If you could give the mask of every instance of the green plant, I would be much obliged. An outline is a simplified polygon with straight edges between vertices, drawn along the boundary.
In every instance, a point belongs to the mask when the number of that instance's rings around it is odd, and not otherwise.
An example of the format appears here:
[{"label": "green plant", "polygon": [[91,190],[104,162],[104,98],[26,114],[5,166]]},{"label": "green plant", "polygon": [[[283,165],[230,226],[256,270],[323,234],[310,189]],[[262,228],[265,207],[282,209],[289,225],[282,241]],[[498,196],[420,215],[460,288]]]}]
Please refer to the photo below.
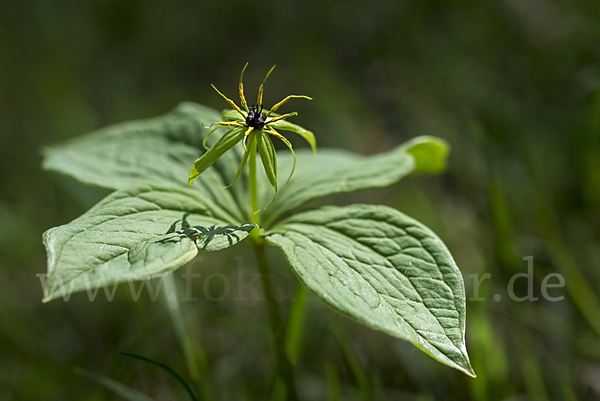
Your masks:
[{"label": "green plant", "polygon": [[[285,344],[285,327],[273,293],[264,245],[279,246],[300,282],[330,307],[370,327],[408,341],[441,362],[474,377],[465,346],[465,293],[462,277],[447,247],[429,228],[392,208],[374,205],[328,206],[296,212],[299,207],[319,197],[389,186],[415,173],[437,173],[443,171],[448,147],[443,140],[422,136],[381,155],[366,157],[339,150],[322,150],[318,156],[308,151],[277,155],[267,133],[283,138],[274,128],[300,133],[315,148],[314,135],[303,128],[283,120],[287,115],[261,118],[262,108],[247,108],[240,79],[240,93],[243,111],[226,98],[235,109],[223,111],[220,125],[212,132],[203,124],[220,120],[218,111],[187,102],[163,117],[113,126],[46,150],[44,167],[88,184],[115,191],[72,223],[48,230],[43,236],[48,255],[48,277],[44,301],[102,285],[164,276],[192,260],[199,251],[215,251],[230,247],[245,239],[254,248],[264,287],[275,343],[279,375],[284,382],[290,399],[296,399],[292,366]],[[257,146],[266,175],[257,175]],[[250,111],[262,119],[247,125]],[[277,173],[278,168],[286,172],[287,184]],[[275,198],[268,203],[270,189],[274,190]],[[205,144],[210,146],[198,160]],[[262,84],[258,104],[262,106]],[[249,171],[242,169],[248,160]],[[238,180],[231,188],[224,187]],[[243,140],[244,146],[234,146]]]}]

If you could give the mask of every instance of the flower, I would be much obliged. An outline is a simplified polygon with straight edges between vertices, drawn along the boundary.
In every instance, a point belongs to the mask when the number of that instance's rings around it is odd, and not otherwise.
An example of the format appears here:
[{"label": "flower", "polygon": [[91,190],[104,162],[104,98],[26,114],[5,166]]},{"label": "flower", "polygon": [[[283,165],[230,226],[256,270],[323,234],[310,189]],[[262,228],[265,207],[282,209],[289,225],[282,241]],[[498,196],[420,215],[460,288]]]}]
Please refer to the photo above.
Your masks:
[{"label": "flower", "polygon": [[288,181],[294,172],[296,161],[296,157],[291,144],[277,129],[295,132],[302,136],[311,146],[316,154],[316,142],[313,133],[299,126],[285,120],[298,114],[294,112],[280,115],[274,112],[292,98],[301,98],[312,100],[312,98],[302,95],[290,95],[275,105],[267,112],[263,112],[263,92],[264,84],[275,67],[270,69],[259,88],[257,102],[249,107],[244,95],[243,82],[243,74],[248,64],[241,71],[239,86],[239,92],[242,108],[238,107],[235,103],[220,92],[215,86],[211,85],[234,109],[223,111],[224,121],[211,123],[207,128],[218,125],[204,137],[205,148],[207,138],[215,131],[222,127],[231,127],[228,131],[194,163],[189,176],[189,185],[191,186],[198,176],[212,165],[223,154],[241,141],[245,150],[240,166],[235,177],[229,186],[233,185],[241,174],[251,152],[258,150],[268,179],[277,195],[277,173],[275,149],[270,137],[275,137],[283,141],[293,154],[294,162]]}]

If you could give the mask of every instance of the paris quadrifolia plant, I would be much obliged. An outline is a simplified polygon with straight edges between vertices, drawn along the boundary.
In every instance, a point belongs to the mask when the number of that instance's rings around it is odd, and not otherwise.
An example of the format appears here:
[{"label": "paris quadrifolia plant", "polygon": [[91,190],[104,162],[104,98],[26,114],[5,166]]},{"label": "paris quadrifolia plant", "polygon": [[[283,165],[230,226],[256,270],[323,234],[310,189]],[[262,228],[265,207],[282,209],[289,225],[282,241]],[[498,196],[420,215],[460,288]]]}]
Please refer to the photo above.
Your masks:
[{"label": "paris quadrifolia plant", "polygon": [[[286,390],[288,399],[297,399],[293,360],[303,361],[301,355],[293,355],[286,341],[286,330],[300,330],[284,320],[274,295],[266,250],[267,245],[280,249],[298,280],[299,291],[307,289],[333,309],[365,325],[411,343],[440,362],[474,377],[465,345],[466,300],[462,276],[445,244],[428,227],[390,207],[366,204],[301,208],[317,198],[390,186],[409,176],[444,172],[448,146],[445,141],[432,137],[417,137],[382,154],[366,156],[335,149],[321,149],[317,155],[314,133],[287,120],[298,113],[277,114],[278,109],[294,98],[311,99],[300,95],[289,95],[268,110],[263,107],[263,88],[272,68],[260,86],[256,103],[247,104],[242,81],[245,66],[239,81],[240,106],[216,90],[232,106],[221,113],[199,104],[183,103],[165,116],[115,125],[44,150],[44,168],[68,176],[80,182],[112,191],[109,195],[73,222],[47,230],[43,237],[48,256],[48,271],[43,302],[111,284],[161,278],[169,306],[179,339],[184,325],[179,309],[172,272],[190,262],[200,252],[224,250],[244,241],[254,249],[257,267],[261,274],[273,336],[277,367],[275,375]],[[202,398],[202,379],[194,371],[194,357],[183,347],[198,398]],[[295,150],[282,132],[298,133],[311,147]],[[280,140],[290,151],[276,152],[272,139]],[[256,171],[259,157],[265,174]]]},{"label": "paris quadrifolia plant", "polygon": [[[296,163],[296,156],[290,141],[278,132],[277,129],[292,131],[301,135],[310,145],[316,155],[316,141],[313,133],[286,121],[287,118],[295,116],[296,112],[281,115],[273,113],[292,98],[301,98],[312,100],[312,98],[302,95],[289,95],[275,105],[267,112],[263,113],[263,93],[264,85],[275,66],[270,69],[259,88],[257,102],[249,107],[245,98],[243,83],[243,74],[247,66],[247,63],[240,74],[239,91],[240,101],[243,109],[237,106],[235,102],[225,96],[213,85],[214,90],[225,99],[234,109],[223,111],[223,118],[230,121],[213,122],[207,129],[214,125],[218,126],[207,133],[202,144],[206,147],[206,141],[212,133],[221,127],[232,128],[226,133],[194,163],[189,176],[189,185],[191,186],[198,176],[214,163],[221,155],[242,141],[244,149],[241,163],[233,181],[229,186],[233,185],[242,172],[249,158],[255,158],[257,149],[267,178],[275,193],[273,200],[275,200],[277,193],[277,165],[275,148],[270,137],[278,138],[288,147],[295,159],[287,181],[291,178],[294,172]],[[251,159],[251,166],[255,163]]]}]

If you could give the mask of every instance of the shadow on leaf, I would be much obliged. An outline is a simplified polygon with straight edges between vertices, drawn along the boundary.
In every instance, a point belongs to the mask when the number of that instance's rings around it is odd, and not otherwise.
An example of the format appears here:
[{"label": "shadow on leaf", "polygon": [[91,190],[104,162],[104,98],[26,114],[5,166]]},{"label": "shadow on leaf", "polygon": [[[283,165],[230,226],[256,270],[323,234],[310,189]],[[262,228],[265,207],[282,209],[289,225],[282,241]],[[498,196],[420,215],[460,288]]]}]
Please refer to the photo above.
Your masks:
[{"label": "shadow on leaf", "polygon": [[[210,250],[209,245],[216,239],[226,239],[228,243],[227,246],[231,246],[244,239],[257,225],[249,223],[245,223],[239,226],[230,225],[224,226],[211,225],[209,226],[200,226],[202,225],[191,226],[188,220],[189,213],[185,213],[182,218],[173,222],[166,234],[178,234],[180,235],[165,237],[158,242],[164,243],[177,242],[184,236],[186,236],[194,241],[199,249]],[[181,230],[176,230],[179,223],[181,224]],[[225,246],[221,246],[218,248],[224,248]]]}]

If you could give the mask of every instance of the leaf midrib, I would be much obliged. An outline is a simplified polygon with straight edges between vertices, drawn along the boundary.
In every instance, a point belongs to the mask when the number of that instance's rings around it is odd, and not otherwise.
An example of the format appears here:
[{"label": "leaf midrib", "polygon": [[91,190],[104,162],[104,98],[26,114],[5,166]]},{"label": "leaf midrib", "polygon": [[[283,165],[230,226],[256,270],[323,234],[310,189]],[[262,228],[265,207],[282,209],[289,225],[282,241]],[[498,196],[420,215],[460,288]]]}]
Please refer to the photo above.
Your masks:
[{"label": "leaf midrib", "polygon": [[[313,223],[305,222],[300,223],[296,222],[285,224],[285,229],[292,231],[299,235],[303,236],[320,247],[329,251],[332,252],[327,246],[308,236],[298,229],[294,229],[294,225],[302,225],[313,226],[326,229],[337,234],[345,239],[352,241],[353,245],[371,251],[386,260],[388,258],[374,249],[367,246],[361,243],[339,231],[327,226]],[[430,311],[431,308],[425,302],[422,295],[410,278],[405,275],[393,266],[384,266],[382,267],[394,269],[404,276],[411,285],[416,293],[419,295],[421,303],[426,307],[427,311],[436,321],[445,334],[447,338],[449,338],[448,333],[437,316]],[[413,325],[397,313],[397,316],[401,317],[412,328],[415,333],[439,350],[440,349],[426,339],[415,329]],[[336,256],[343,260],[346,264],[346,266],[354,271],[358,274],[364,277],[361,273],[354,269],[350,264],[346,263],[346,258],[336,254]],[[461,355],[463,354],[461,349],[452,341],[449,341]],[[380,294],[365,278],[365,282],[380,296]],[[343,219],[337,219],[331,221],[339,222],[352,219],[345,218]],[[452,300],[455,305],[455,297],[454,293],[450,288],[450,292],[454,298]],[[380,220],[373,220],[371,221],[382,223],[386,221]],[[396,299],[398,299],[391,295],[386,293],[385,295]],[[397,312],[396,308],[388,304],[393,310]],[[285,230],[278,231],[284,235],[285,235]],[[456,319],[460,325],[460,318],[456,318]],[[354,260],[360,263],[364,264],[364,262]],[[444,284],[449,287],[447,283],[444,280]],[[423,262],[430,263],[425,261]]]},{"label": "leaf midrib", "polygon": [[[463,368],[462,366],[451,359],[443,349],[439,347],[421,334],[427,331],[436,335],[441,335],[441,333],[437,332],[428,331],[423,329],[416,329],[414,325],[409,321],[405,319],[399,314],[396,313],[396,316],[404,321],[413,332],[417,336],[437,350],[440,354],[450,362],[450,364],[454,364]],[[296,234],[301,235],[315,243],[319,247],[328,251],[331,252],[327,247],[319,243],[313,241],[310,238],[299,232],[295,231]],[[466,360],[462,351],[461,348],[457,347],[451,340],[450,343],[456,352],[457,351],[459,353],[465,362]],[[384,299],[379,302],[385,302],[385,305],[388,305],[392,310],[397,311],[387,300]],[[386,294],[381,294],[380,297],[388,297],[398,299],[390,295]],[[380,330],[384,332],[389,332],[386,328],[380,326]],[[348,312],[340,311],[345,315],[355,318],[348,314]],[[441,327],[444,328],[436,317],[436,320]],[[331,277],[337,280],[337,279],[329,274],[327,274]],[[284,236],[285,236],[285,233],[278,233]],[[416,345],[420,348],[419,344],[414,344]],[[449,338],[446,334],[446,338],[450,339]],[[367,282],[368,286],[371,284]],[[433,315],[435,319],[435,315],[431,314]],[[361,274],[357,272],[359,275]]]},{"label": "leaf midrib", "polygon": [[[93,228],[94,230],[99,227],[112,221],[122,218],[143,213],[166,211],[179,212],[187,212],[215,220],[215,224],[230,223],[212,216],[190,212],[182,208],[177,209],[173,208],[168,208],[162,207],[154,201],[142,198],[137,194],[128,198],[137,198],[154,205],[157,207],[156,209],[137,211],[121,215],[113,215],[90,213],[90,215],[85,214],[79,218],[88,217],[107,217],[108,219],[98,224],[90,225],[89,223],[80,227],[74,232],[68,235],[65,240],[61,241],[62,243],[59,254],[58,254],[53,267],[59,264],[66,244],[73,240],[75,236]],[[112,260],[130,251],[130,248],[119,246],[126,249],[112,258]],[[114,202],[120,201],[127,198],[123,197],[103,204],[102,207],[109,205]],[[96,266],[83,271],[73,277],[78,277],[86,272],[93,270],[98,267]],[[118,232],[124,232],[127,230],[122,230]],[[139,242],[149,241],[148,239]],[[159,234],[156,236],[164,235],[166,234]]]}]

